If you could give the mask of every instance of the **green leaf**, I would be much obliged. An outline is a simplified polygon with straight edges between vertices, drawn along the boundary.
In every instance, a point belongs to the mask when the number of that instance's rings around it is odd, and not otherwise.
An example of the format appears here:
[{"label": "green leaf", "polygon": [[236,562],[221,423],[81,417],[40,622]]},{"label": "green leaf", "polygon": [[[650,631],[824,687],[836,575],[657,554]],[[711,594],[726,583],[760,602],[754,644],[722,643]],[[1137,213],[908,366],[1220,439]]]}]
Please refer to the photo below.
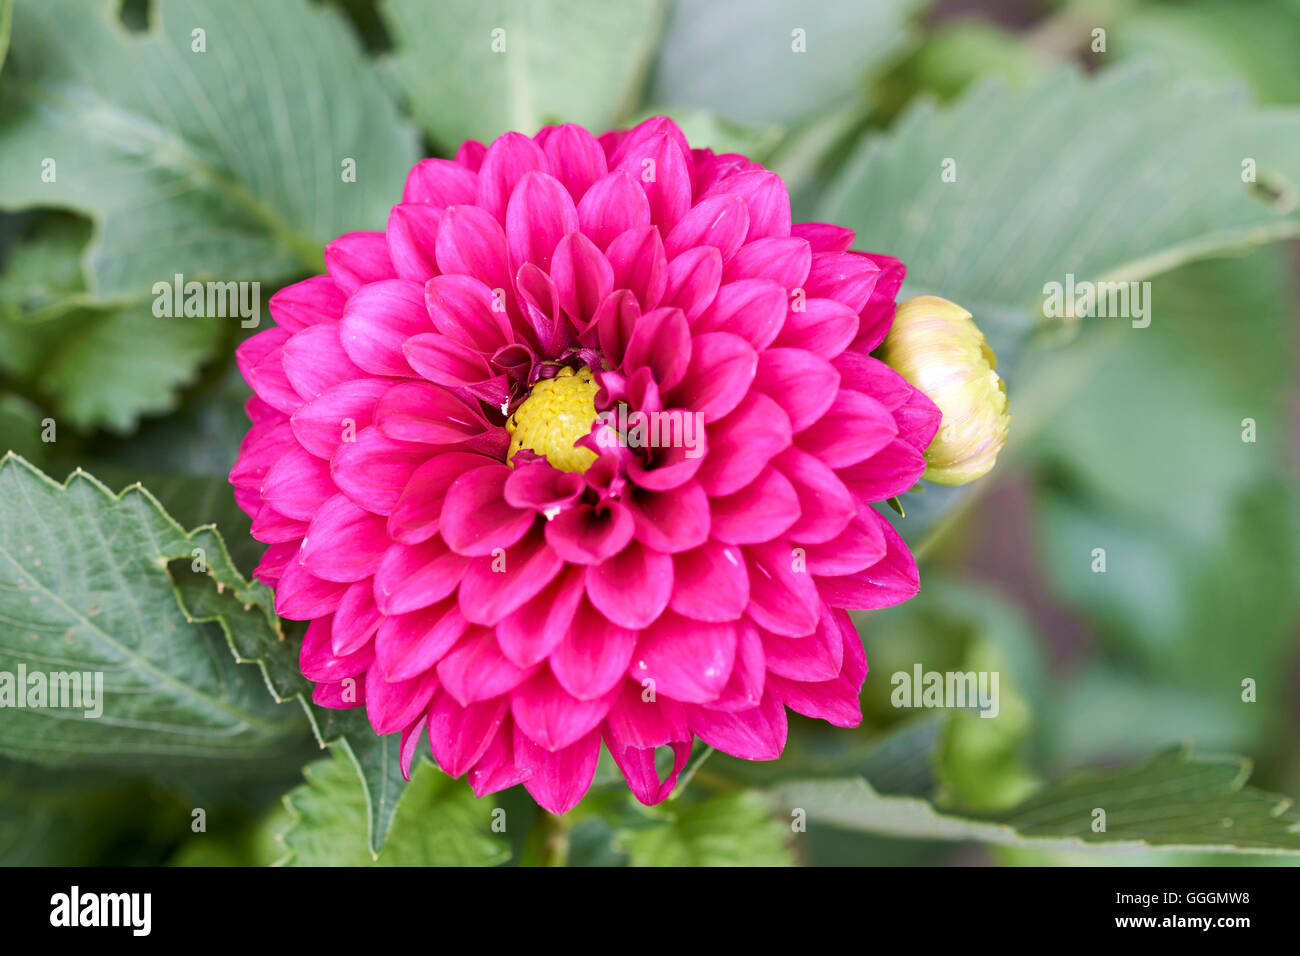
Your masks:
[{"label": "green leaf", "polygon": [[[909,266],[906,294],[931,291],[967,306],[989,336],[1005,368],[1042,312],[1045,283],[1067,280],[1138,280],[1212,253],[1300,234],[1300,111],[1254,108],[1238,86],[1212,86],[1144,67],[1113,68],[1087,80],[1071,69],[1056,71],[1028,90],[1011,92],[996,83],[983,83],[948,110],[922,104],[908,111],[891,132],[866,139],[821,204],[819,217],[857,230],[857,246],[900,256]],[[1282,205],[1241,177],[1245,158],[1255,159],[1258,179],[1292,198]],[[956,181],[942,180],[946,160],[955,161]]]},{"label": "green leaf", "polygon": [[663,821],[640,828],[624,830],[615,837],[614,848],[626,851],[632,866],[785,866],[792,862],[785,842],[789,832],[773,818],[763,798],[754,791],[741,791],[689,804],[668,803],[659,813]]},{"label": "green leaf", "polygon": [[48,214],[26,223],[21,216],[12,217],[24,227],[6,252],[6,260],[0,274],[0,318],[27,319],[48,318],[81,301],[85,285],[81,270],[80,258],[91,236],[91,223],[78,217]]},{"label": "green leaf", "polygon": [[[865,78],[899,50],[907,38],[906,20],[921,4],[916,0],[825,0],[815,4],[793,5],[777,0],[679,0],[673,6],[654,71],[649,101],[669,106],[701,108],[732,120],[754,124],[791,123],[847,101],[863,86]],[[803,30],[804,52],[798,52],[798,30]]]},{"label": "green leaf", "polygon": [[1197,75],[1216,78],[1247,78],[1263,102],[1286,103],[1300,102],[1300,65],[1294,52],[1300,47],[1300,4],[1295,0],[1255,0],[1248,10],[1229,12],[1212,0],[1180,0],[1176,3],[1163,2],[1135,4],[1120,17],[1115,29],[1110,30],[1110,53],[1120,58],[1147,57],[1179,70],[1194,63]]},{"label": "green leaf", "polygon": [[[1245,786],[1251,767],[1244,758],[1200,756],[1179,749],[1169,751],[1140,764],[1116,769],[1076,772],[1047,785],[1019,806],[1001,813],[961,816],[941,810],[921,798],[880,796],[862,777],[830,781],[808,781],[783,785],[773,792],[773,805],[783,812],[802,807],[812,821],[894,837],[943,839],[1040,848],[1099,847],[1125,849],[1144,847],[1272,853],[1300,853],[1300,817],[1289,799]],[[1093,832],[1094,810],[1105,810],[1105,832]]]},{"label": "green leaf", "polygon": [[281,863],[287,865],[320,866],[491,866],[505,861],[510,855],[507,835],[493,831],[494,807],[492,800],[477,800],[463,782],[450,779],[423,758],[413,769],[411,781],[402,796],[388,840],[379,854],[372,853],[366,839],[366,798],[349,760],[337,752],[332,759],[311,764],[304,770],[305,783],[284,797],[292,819],[280,838],[288,851]]},{"label": "green leaf", "polygon": [[[181,387],[194,383],[199,369],[223,336],[222,319],[197,317],[159,319],[140,306],[105,312],[76,312],[55,319],[54,341],[38,361],[36,385],[40,392],[52,396],[55,420],[84,431],[102,427],[121,434],[131,433],[142,416],[165,413],[177,407]],[[69,327],[78,328],[76,336],[67,335]]]},{"label": "green leaf", "polygon": [[[243,581],[231,564],[220,539],[209,527],[186,532],[138,485],[117,496],[80,469],[60,486],[11,453],[0,462],[0,620],[4,623],[0,671],[50,674],[74,672],[102,675],[102,699],[67,709],[0,708],[0,754],[48,765],[97,765],[150,772],[162,764],[167,773],[253,771],[260,765],[274,766],[300,753],[307,733],[300,715],[271,701],[253,669],[236,665],[222,632],[237,642],[249,631],[278,635],[268,589]],[[174,574],[186,574],[185,593],[204,598],[204,607],[182,607]],[[210,573],[189,572],[192,561],[203,561]],[[102,716],[84,717],[98,705],[102,705]],[[168,569],[172,561],[183,562],[184,571]]]},{"label": "green leaf", "polygon": [[[416,142],[338,12],[303,1],[217,3],[212,0],[156,0],[149,32],[131,34],[117,22],[116,3],[45,0],[19,5],[14,20],[13,49],[0,80],[0,207],[13,210],[39,206],[75,210],[93,219],[96,233],[83,258],[88,294],[97,304],[147,300],[154,283],[182,273],[186,280],[271,280],[321,268],[321,244],[348,230],[381,227],[416,156]],[[346,158],[356,162],[356,182],[345,182],[341,176]],[[43,181],[46,160],[54,160],[55,181]],[[202,30],[206,52],[198,52],[196,30]]]},{"label": "green leaf", "polygon": [[[1085,330],[1078,348],[1105,346],[1104,360],[1080,384],[1079,399],[1064,405],[1044,426],[1033,457],[1047,479],[1038,495],[1040,548],[1053,589],[1087,614],[1095,632],[1145,682],[1196,688],[1204,713],[1237,713],[1225,729],[1281,730],[1282,712],[1274,707],[1241,703],[1241,680],[1257,680],[1260,702],[1283,700],[1286,668],[1294,647],[1294,622],[1300,596],[1300,504],[1288,455],[1288,391],[1295,379],[1295,356],[1280,345],[1293,330],[1289,250],[1269,247],[1240,258],[1209,260],[1159,278],[1151,286],[1156,316],[1148,329]],[[1202,745],[1223,745],[1217,736],[1183,738]],[[1097,566],[1098,549],[1104,549],[1105,572]],[[1233,747],[1251,747],[1251,741],[1238,738]]]},{"label": "green leaf", "polygon": [[661,0],[622,0],[616,4],[589,0],[446,0],[435,5],[417,0],[390,0],[381,8],[394,43],[393,74],[420,125],[444,152],[451,153],[465,138],[488,142],[506,131],[532,132],[552,121],[573,121],[599,134],[633,109],[659,32],[662,15]]}]

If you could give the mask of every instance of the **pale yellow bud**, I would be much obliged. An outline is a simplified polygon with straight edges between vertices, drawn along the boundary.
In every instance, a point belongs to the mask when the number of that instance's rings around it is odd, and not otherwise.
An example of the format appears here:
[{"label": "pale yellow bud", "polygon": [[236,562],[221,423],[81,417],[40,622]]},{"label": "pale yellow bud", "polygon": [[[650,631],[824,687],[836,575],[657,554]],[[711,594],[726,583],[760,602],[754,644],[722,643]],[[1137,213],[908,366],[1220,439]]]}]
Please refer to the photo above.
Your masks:
[{"label": "pale yellow bud", "polygon": [[924,478],[937,484],[958,485],[974,481],[990,471],[1007,439],[1010,420],[1005,384],[996,372],[996,357],[969,313],[957,304],[935,296],[917,296],[901,303],[889,335],[881,347],[881,358],[933,401],[943,414],[940,429],[924,454],[928,465]]}]

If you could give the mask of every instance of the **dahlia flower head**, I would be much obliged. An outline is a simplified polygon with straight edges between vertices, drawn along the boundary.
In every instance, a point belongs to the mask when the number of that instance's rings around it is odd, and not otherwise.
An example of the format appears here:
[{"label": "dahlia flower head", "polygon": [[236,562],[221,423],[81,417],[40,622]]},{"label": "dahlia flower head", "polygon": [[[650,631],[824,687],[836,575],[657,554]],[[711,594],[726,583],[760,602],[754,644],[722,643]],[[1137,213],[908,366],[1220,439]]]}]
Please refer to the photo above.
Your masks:
[{"label": "dahlia flower head", "polygon": [[[867,661],[846,609],[892,606],[920,588],[913,556],[873,504],[908,491],[920,477],[941,413],[927,397],[871,354],[889,331],[905,267],[889,256],[850,251],[854,232],[828,223],[793,223],[784,181],[747,157],[692,148],[673,121],[659,117],[597,137],[575,124],[462,145],[453,160],[427,159],[414,166],[384,231],[347,233],[324,247],[326,273],[279,290],[268,303],[275,323],[240,346],[236,361],[254,394],[245,406],[252,423],[230,477],[256,539],[269,545],[256,571],[284,618],[308,621],[299,663],[321,707],[364,707],[376,734],[400,733],[404,772],[425,739],[438,766],[482,795],[522,783],[546,811],[565,813],[591,785],[603,742],[638,800],[651,805],[670,795],[697,739],[742,759],[778,758],[787,737],[787,709],[843,727],[857,726]],[[694,441],[632,441],[629,412],[701,426]]]}]

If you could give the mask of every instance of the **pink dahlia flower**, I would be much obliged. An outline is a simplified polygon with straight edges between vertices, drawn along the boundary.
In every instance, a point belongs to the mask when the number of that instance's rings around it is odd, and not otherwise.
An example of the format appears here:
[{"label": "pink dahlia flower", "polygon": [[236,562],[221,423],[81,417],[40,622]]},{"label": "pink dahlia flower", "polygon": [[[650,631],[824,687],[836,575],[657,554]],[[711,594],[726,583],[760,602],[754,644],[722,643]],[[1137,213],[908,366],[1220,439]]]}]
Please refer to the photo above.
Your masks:
[{"label": "pink dahlia flower", "polygon": [[[778,176],[743,156],[692,148],[668,118],[597,138],[574,124],[462,145],[454,160],[426,159],[413,168],[384,231],[347,233],[325,247],[326,273],[283,289],[269,303],[276,324],[241,345],[237,363],[255,394],[246,405],[252,424],[230,477],[257,539],[270,545],[255,574],[274,590],[279,614],[308,622],[300,664],[323,707],[365,707],[376,734],[401,733],[404,767],[426,737],[438,766],[484,795],[522,782],[544,809],[564,813],[589,789],[603,741],[637,798],[650,805],[669,795],[697,737],[724,752],[755,761],[777,758],[787,737],[787,709],[845,727],[858,725],[866,659],[846,609],[891,606],[919,590],[912,555],[872,504],[907,491],[927,467],[922,454],[940,423],[936,406],[870,353],[888,333],[904,266],[890,257],[850,251],[854,232],[832,224],[792,223],[787,188]],[[671,748],[673,765],[661,777],[655,749]]]}]

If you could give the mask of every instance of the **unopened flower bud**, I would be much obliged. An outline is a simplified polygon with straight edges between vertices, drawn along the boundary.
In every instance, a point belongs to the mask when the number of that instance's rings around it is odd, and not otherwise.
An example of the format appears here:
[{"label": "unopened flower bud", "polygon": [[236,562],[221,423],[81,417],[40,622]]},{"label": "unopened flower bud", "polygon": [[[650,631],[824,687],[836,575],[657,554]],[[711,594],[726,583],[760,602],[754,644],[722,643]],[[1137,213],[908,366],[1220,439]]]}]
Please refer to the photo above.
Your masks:
[{"label": "unopened flower bud", "polygon": [[883,360],[934,402],[943,414],[940,429],[924,454],[928,465],[923,477],[940,485],[958,485],[972,482],[990,471],[1007,439],[1010,419],[1005,384],[996,372],[996,357],[969,312],[953,302],[934,296],[918,296],[899,304],[896,318],[880,352]]}]

